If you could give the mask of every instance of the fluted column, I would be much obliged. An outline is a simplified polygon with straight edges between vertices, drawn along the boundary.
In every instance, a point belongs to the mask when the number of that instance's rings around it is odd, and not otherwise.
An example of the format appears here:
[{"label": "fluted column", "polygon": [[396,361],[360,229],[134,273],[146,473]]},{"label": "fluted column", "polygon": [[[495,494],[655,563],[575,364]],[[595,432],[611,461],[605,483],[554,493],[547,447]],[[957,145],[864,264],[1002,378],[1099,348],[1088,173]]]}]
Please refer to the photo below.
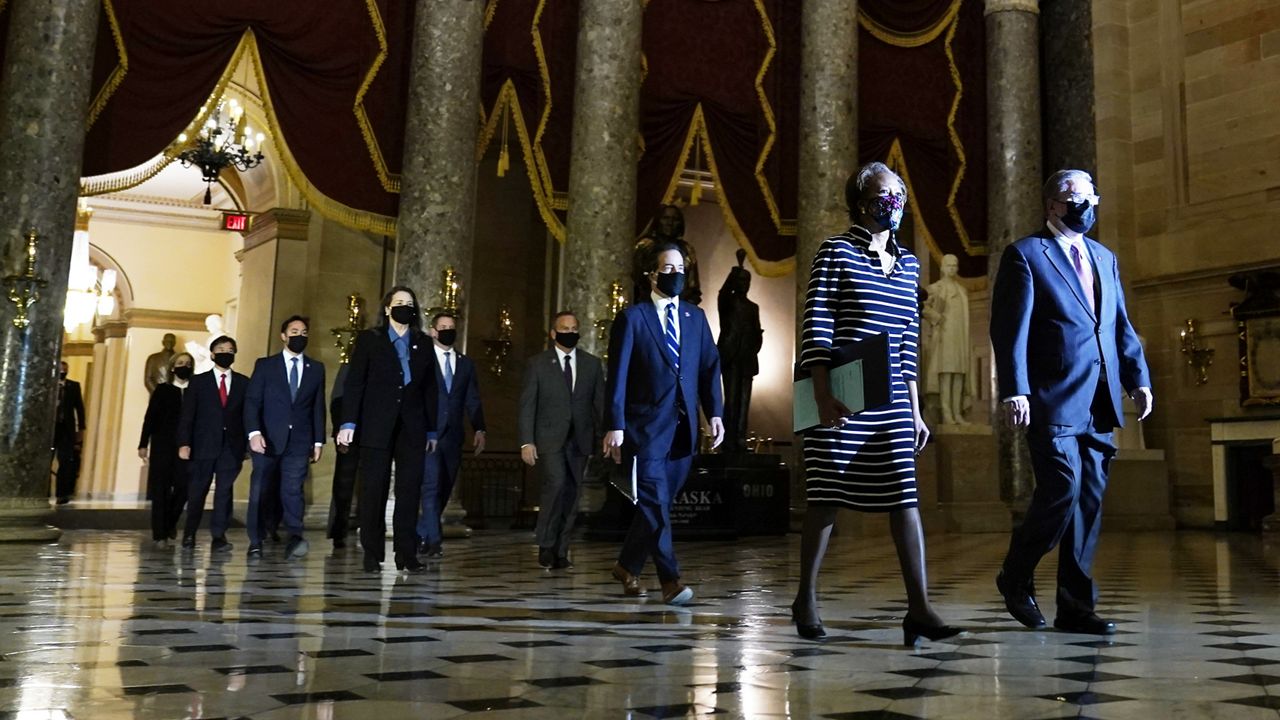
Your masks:
[{"label": "fluted column", "polygon": [[[1043,222],[1043,203],[1041,199],[1042,172],[1038,0],[986,0],[986,56],[987,60],[989,280],[993,282],[1003,249],[1017,239],[1035,231]],[[998,446],[999,475],[1002,495],[1018,514],[1026,507],[1032,487],[1032,474],[1024,434],[1009,429],[1000,419],[999,398],[993,398],[992,414]]]},{"label": "fluted column", "polygon": [[824,239],[847,228],[849,224],[844,192],[846,181],[857,166],[857,47],[858,29],[856,0],[805,0],[801,8],[802,38],[800,129],[796,272],[797,321],[802,317],[812,258]]},{"label": "fluted column", "polygon": [[51,448],[57,399],[57,370],[63,335],[62,318],[67,287],[84,139],[84,131],[100,3],[96,0],[11,0],[6,52],[0,78],[0,263],[0,277],[20,272],[26,253],[25,233],[34,228],[40,239],[36,255],[36,274],[47,282],[29,311],[30,324],[25,329],[14,326],[16,305],[0,292],[0,479],[0,540],[47,540],[57,538],[58,531],[48,526]]},{"label": "fluted column", "polygon": [[414,288],[424,308],[438,305],[443,269],[452,265],[465,294],[469,286],[473,250],[480,96],[484,5],[476,0],[417,0],[414,23],[413,61],[411,65],[397,235],[395,282]]},{"label": "fluted column", "polygon": [[641,0],[582,0],[580,5],[571,161],[562,290],[562,305],[579,313],[583,347],[598,355],[604,352],[595,330],[598,324],[612,321],[607,315],[610,285],[616,281],[630,289],[629,265],[634,238],[641,74],[641,37],[643,8]]}]

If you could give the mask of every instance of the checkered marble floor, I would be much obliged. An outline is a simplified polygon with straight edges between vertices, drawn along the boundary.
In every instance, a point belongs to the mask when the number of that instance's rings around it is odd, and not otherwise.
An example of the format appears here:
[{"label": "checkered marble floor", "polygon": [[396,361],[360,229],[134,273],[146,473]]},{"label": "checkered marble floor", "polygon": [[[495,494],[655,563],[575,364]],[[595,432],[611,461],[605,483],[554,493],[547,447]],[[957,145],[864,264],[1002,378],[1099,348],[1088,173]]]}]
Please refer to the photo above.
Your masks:
[{"label": "checkered marble floor", "polygon": [[[152,548],[143,533],[76,531],[51,546],[0,546],[0,718],[75,718],[319,718],[669,718],[674,717],[884,719],[937,718],[1280,718],[1280,554],[1274,538],[1189,532],[1105,535],[1099,559],[1103,614],[1117,620],[1121,631],[1112,639],[1022,629],[1006,616],[992,581],[1007,539],[1000,535],[936,535],[928,538],[933,595],[944,617],[969,629],[968,637],[906,649],[900,645],[904,598],[890,540],[837,538],[824,573],[822,614],[830,636],[822,644],[798,639],[786,613],[795,585],[798,537],[678,544],[687,579],[699,593],[695,605],[678,610],[662,606],[652,574],[644,578],[654,590],[642,601],[624,599],[608,576],[616,545],[579,542],[572,571],[542,571],[527,533],[485,533],[446,545],[446,557],[421,575],[363,574],[358,549],[332,553],[318,536],[303,562],[286,563],[281,546],[269,546],[262,562],[246,565],[243,535],[226,558],[210,557],[206,539],[193,554]],[[1052,588],[1052,558],[1041,566],[1040,587]],[[1041,593],[1047,616],[1052,617],[1052,592]]]}]

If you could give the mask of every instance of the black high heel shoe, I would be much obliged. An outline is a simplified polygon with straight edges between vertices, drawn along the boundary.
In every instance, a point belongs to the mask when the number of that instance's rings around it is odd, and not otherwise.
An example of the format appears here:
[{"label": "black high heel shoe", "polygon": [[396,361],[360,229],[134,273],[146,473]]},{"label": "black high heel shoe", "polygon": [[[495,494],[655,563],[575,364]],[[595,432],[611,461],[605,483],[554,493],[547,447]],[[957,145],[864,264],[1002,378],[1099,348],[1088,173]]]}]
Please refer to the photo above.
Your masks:
[{"label": "black high heel shoe", "polygon": [[964,632],[963,628],[946,625],[933,626],[917,622],[909,616],[904,616],[902,625],[903,629],[903,645],[908,646],[915,646],[922,637],[932,641],[943,640],[957,636]]},{"label": "black high heel shoe", "polygon": [[791,607],[791,620],[796,626],[798,635],[804,639],[813,640],[822,638],[826,636],[825,629],[821,623],[809,624],[800,624],[797,605],[794,601]]},{"label": "black high heel shoe", "polygon": [[425,567],[415,556],[411,555],[406,557],[400,556],[396,556],[395,561],[395,566],[398,571],[402,571],[415,572],[423,570]]},{"label": "black high heel shoe", "polygon": [[365,554],[363,560],[363,568],[364,572],[377,573],[381,572],[381,567],[380,563],[373,555]]}]

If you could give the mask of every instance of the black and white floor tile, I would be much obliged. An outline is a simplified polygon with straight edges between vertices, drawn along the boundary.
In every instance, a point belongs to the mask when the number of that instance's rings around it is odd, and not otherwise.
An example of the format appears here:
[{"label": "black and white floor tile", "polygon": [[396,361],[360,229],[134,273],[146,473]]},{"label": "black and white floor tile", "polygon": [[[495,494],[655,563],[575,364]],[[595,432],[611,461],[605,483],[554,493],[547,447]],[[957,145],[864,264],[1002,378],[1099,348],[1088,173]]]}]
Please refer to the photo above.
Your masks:
[{"label": "black and white floor tile", "polygon": [[[823,718],[848,720],[1116,718],[1280,718],[1280,550],[1266,537],[1185,532],[1106,535],[1099,558],[1102,613],[1117,620],[1121,632],[1109,639],[1023,629],[1006,616],[992,581],[1008,538],[1002,535],[936,535],[928,538],[933,597],[944,617],[969,629],[966,637],[904,649],[900,625],[905,603],[893,547],[887,539],[836,539],[823,578],[822,615],[830,636],[820,644],[799,639],[788,619],[798,557],[798,537],[678,544],[686,577],[698,596],[687,610],[664,607],[651,572],[646,599],[625,599],[608,575],[616,545],[578,542],[569,571],[541,571],[527,533],[485,533],[446,545],[446,557],[421,575],[364,574],[355,548],[328,554],[323,540],[313,539],[311,556],[291,564],[277,545],[259,562],[248,564],[241,551],[212,557],[205,542],[193,553],[153,549],[143,533],[75,531],[54,545],[0,546],[0,719],[230,718],[342,720],[412,718]],[[1040,570],[1039,587],[1053,588],[1053,558]],[[1052,591],[1040,599],[1052,618]]]}]

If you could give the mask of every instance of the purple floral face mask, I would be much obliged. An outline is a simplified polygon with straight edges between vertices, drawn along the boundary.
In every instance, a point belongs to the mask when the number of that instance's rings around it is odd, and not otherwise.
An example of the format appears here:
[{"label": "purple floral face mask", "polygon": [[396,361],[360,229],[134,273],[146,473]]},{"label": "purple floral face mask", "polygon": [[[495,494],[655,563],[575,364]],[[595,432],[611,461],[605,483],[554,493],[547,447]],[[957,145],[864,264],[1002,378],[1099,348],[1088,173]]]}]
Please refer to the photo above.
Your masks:
[{"label": "purple floral face mask", "polygon": [[905,205],[905,195],[884,195],[872,199],[869,203],[868,211],[871,217],[883,228],[896,231],[901,221],[903,209]]}]

